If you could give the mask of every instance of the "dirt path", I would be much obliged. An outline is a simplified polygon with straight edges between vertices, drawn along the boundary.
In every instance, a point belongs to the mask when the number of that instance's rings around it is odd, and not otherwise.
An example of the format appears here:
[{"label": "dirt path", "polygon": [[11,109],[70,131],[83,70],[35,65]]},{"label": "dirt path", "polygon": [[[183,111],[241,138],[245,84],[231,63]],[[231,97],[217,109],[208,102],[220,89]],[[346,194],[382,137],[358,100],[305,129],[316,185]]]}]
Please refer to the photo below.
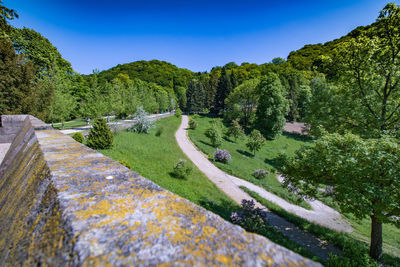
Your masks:
[{"label": "dirt path", "polygon": [[[239,188],[239,185],[243,185],[254,191],[262,188],[233,176],[227,174],[216,167],[192,144],[187,135],[188,117],[184,115],[182,118],[182,122],[175,135],[178,144],[182,150],[203,173],[220,189],[236,202],[240,204],[243,199],[254,200],[257,206],[266,210],[267,217],[271,225],[280,231],[291,240],[306,248],[312,253],[324,260],[328,258],[328,253],[341,254],[341,251],[325,242],[320,240],[311,234],[301,230],[293,224],[287,221],[283,218],[273,213],[249,196],[249,195]],[[276,197],[276,196],[264,190],[266,192]],[[259,195],[264,197],[264,193]]]}]

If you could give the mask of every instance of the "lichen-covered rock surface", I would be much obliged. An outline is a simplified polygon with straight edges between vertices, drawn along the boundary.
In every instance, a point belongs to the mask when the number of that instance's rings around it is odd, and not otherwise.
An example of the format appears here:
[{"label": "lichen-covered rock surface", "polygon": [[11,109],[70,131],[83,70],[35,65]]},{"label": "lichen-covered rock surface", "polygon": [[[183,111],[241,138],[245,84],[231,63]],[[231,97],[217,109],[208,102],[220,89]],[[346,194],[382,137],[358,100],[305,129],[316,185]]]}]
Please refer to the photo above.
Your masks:
[{"label": "lichen-covered rock surface", "polygon": [[225,221],[218,216],[160,187],[101,154],[50,128],[41,121],[28,116],[10,148],[0,168],[0,265],[13,266],[41,265],[62,266],[99,266],[112,265],[116,266],[143,265],[209,266],[213,265],[262,266],[318,266],[320,265],[277,245],[263,237],[245,232],[242,228]]}]

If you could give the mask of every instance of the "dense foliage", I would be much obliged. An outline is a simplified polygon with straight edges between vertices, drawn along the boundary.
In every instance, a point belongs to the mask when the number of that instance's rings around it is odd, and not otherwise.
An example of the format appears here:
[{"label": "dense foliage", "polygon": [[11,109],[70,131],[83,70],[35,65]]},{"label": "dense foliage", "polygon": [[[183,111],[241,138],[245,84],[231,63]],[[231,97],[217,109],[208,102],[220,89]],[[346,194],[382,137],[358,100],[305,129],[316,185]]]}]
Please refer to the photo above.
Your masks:
[{"label": "dense foliage", "polygon": [[83,143],[85,139],[83,134],[81,132],[77,132],[73,134],[72,137],[74,140],[80,143]]},{"label": "dense foliage", "polygon": [[100,118],[95,121],[95,122],[89,133],[87,140],[87,146],[88,146],[94,149],[107,149],[112,147],[114,137],[109,127],[104,119]]},{"label": "dense foliage", "polygon": [[354,214],[358,218],[369,216],[372,222],[371,247],[370,255],[377,260],[382,256],[382,223],[394,223],[400,225],[400,221],[396,218],[400,216],[400,170],[400,145],[398,140],[385,136],[379,139],[364,139],[352,134],[341,135],[337,134],[324,136],[316,142],[315,147],[307,148],[298,151],[294,159],[284,159],[281,171],[285,177],[285,185],[296,190],[300,194],[316,197],[321,185],[328,185],[332,189],[324,191],[326,195],[331,196],[339,206],[343,212]]},{"label": "dense foliage", "polygon": [[284,90],[280,81],[279,77],[275,74],[271,73],[264,77],[260,83],[260,94],[259,101],[256,113],[255,125],[258,130],[267,138],[271,140],[275,139],[281,135],[284,126],[286,121],[285,118],[289,110],[289,102],[284,96]]}]

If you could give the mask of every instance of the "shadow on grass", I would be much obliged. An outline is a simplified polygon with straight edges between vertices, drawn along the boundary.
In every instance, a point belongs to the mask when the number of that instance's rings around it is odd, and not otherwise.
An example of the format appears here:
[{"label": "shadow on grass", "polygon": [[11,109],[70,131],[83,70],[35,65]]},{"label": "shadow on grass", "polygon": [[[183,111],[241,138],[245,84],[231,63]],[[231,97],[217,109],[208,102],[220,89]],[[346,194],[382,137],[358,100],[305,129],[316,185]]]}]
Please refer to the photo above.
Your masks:
[{"label": "shadow on grass", "polygon": [[279,163],[279,158],[275,158],[271,159],[265,158],[264,162],[267,164],[268,164],[275,168],[275,169],[279,169],[280,161]]},{"label": "shadow on grass", "polygon": [[178,176],[173,172],[172,171],[167,173],[173,178],[180,180],[187,180],[187,178]]},{"label": "shadow on grass", "polygon": [[310,142],[314,141],[312,140],[314,139],[306,135],[303,135],[296,133],[283,132],[282,135],[290,139],[293,139],[297,141]]},{"label": "shadow on grass", "polygon": [[228,142],[232,143],[236,143],[228,137],[227,136],[223,136],[223,139]]},{"label": "shadow on grass", "polygon": [[213,147],[212,144],[209,143],[202,140],[200,140],[200,142],[208,146]]},{"label": "shadow on grass", "polygon": [[222,200],[218,203],[214,202],[216,201],[210,200],[206,197],[202,197],[199,203],[202,207],[220,216],[224,219],[230,222],[232,222],[230,218],[231,214],[239,209],[239,205],[237,205],[232,202],[226,200]]},{"label": "shadow on grass", "polygon": [[253,158],[254,156],[254,155],[247,151],[241,150],[242,149],[237,149],[236,151],[241,154],[248,157]]}]

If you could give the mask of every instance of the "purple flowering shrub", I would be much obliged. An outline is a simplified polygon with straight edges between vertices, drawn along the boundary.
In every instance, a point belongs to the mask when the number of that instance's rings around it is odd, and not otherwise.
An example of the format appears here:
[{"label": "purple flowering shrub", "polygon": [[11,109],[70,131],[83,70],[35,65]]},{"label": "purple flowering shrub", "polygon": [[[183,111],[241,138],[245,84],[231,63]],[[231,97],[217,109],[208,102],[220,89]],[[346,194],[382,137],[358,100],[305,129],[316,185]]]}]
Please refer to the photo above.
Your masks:
[{"label": "purple flowering shrub", "polygon": [[253,172],[253,176],[257,179],[262,179],[266,178],[269,174],[269,172],[265,170],[261,169],[258,169]]},{"label": "purple flowering shrub", "polygon": [[217,148],[217,150],[218,151],[214,152],[214,160],[217,161],[221,162],[226,163],[231,160],[231,156],[229,152],[226,150],[221,150]]},{"label": "purple flowering shrub", "polygon": [[233,212],[231,215],[231,219],[233,223],[239,225],[248,231],[253,232],[259,232],[263,230],[268,224],[267,220],[263,213],[262,209],[258,208],[255,208],[255,204],[253,200],[247,200],[243,199],[241,205],[241,209],[237,212]]}]

